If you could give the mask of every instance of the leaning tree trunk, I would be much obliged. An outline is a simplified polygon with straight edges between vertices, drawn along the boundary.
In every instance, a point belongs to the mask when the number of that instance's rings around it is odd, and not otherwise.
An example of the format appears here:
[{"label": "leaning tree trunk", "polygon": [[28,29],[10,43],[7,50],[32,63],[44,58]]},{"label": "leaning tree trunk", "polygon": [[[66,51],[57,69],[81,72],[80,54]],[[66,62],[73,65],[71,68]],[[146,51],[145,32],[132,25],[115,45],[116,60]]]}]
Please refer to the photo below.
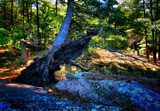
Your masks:
[{"label": "leaning tree trunk", "polygon": [[65,19],[63,21],[62,25],[60,29],[60,31],[52,45],[53,46],[57,46],[64,43],[64,42],[67,37],[70,25],[72,18],[73,12],[74,0],[69,0],[68,3],[67,13]]},{"label": "leaning tree trunk", "polygon": [[55,82],[56,82],[54,74],[55,71],[59,70],[61,65],[66,64],[72,64],[74,60],[78,58],[85,50],[88,46],[91,37],[101,32],[101,29],[99,29],[87,31],[87,34],[78,40],[70,41],[65,41],[66,37],[67,37],[69,28],[71,21],[73,13],[73,6],[74,0],[69,0],[68,3],[68,7],[66,16],[62,24],[60,31],[52,45],[51,49],[49,50],[47,54],[40,58],[35,59],[33,63],[21,72],[21,73],[14,81],[22,83],[29,84],[37,86],[40,86],[44,84],[44,83]]},{"label": "leaning tree trunk", "polygon": [[88,46],[90,40],[92,36],[96,35],[101,32],[101,29],[95,29],[97,30],[92,30],[87,32],[87,34],[78,40],[77,40],[66,42],[62,44],[57,48],[56,46],[55,49],[51,49],[47,54],[40,58],[35,59],[35,61],[29,66],[21,72],[21,73],[14,81],[22,83],[29,84],[37,86],[40,86],[44,84],[45,83],[51,83],[56,82],[54,74],[55,71],[59,70],[61,65],[66,64],[71,64],[72,66],[72,62],[80,56],[85,50]]}]

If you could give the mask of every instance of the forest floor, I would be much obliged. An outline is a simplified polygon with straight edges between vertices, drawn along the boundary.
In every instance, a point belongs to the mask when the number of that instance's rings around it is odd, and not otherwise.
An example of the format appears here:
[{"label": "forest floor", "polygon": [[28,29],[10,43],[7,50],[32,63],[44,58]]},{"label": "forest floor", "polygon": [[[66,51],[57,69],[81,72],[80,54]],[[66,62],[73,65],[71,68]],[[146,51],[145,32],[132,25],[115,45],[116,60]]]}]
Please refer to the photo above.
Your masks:
[{"label": "forest floor", "polygon": [[[93,50],[90,55],[85,54],[77,60],[77,62],[86,68],[91,72],[96,73],[95,77],[101,75],[103,75],[104,79],[115,80],[127,80],[129,81],[134,80],[139,82],[143,84],[153,90],[159,93],[160,93],[160,61],[157,61],[157,64],[152,63],[152,61],[149,61],[145,59],[144,55],[138,56],[135,54],[130,52],[130,53],[126,51],[110,51],[105,49],[101,49],[99,48]],[[28,60],[27,64],[25,65],[24,66],[21,62],[21,58],[20,53],[15,51],[16,50],[9,50],[2,48],[0,48],[0,80],[10,80],[15,77],[19,75],[22,70],[24,69],[31,63],[34,56],[32,56],[30,60]],[[41,54],[39,53],[40,54],[36,54],[36,56]]]}]

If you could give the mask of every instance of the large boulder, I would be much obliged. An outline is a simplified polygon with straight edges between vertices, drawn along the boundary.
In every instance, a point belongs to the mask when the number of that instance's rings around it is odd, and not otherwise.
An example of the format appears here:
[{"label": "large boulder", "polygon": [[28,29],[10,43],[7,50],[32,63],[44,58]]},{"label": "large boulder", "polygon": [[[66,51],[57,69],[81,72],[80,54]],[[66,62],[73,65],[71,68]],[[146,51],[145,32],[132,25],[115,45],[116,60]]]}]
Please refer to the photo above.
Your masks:
[{"label": "large boulder", "polygon": [[134,81],[128,82],[124,80],[114,81],[116,80],[104,80],[98,79],[100,80],[95,80],[87,78],[90,74],[90,78],[92,74],[85,72],[79,72],[81,73],[77,73],[73,76],[66,80],[61,81],[56,84],[56,88],[60,90],[64,90],[69,92],[70,93],[78,94],[79,96],[88,101],[91,102],[99,103],[107,105],[113,105],[122,107],[126,107],[126,106],[130,107],[134,107],[140,110],[151,111],[159,111],[160,107],[160,95],[147,88],[140,84]]},{"label": "large boulder", "polygon": [[123,109],[118,107],[112,106],[107,106],[100,104],[86,103],[82,103],[78,101],[74,101],[70,99],[66,98],[61,98],[51,94],[52,93],[49,93],[41,87],[37,87],[28,85],[13,83],[4,81],[0,81],[0,111],[37,111],[41,110],[44,111],[123,111]]}]

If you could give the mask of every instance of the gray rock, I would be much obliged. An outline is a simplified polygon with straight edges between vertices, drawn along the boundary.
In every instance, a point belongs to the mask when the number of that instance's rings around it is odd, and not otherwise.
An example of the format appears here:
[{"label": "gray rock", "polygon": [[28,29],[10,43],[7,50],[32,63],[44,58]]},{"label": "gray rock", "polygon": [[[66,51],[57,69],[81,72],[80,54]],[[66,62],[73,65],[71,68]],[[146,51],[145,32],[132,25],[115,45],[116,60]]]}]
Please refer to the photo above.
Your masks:
[{"label": "gray rock", "polygon": [[159,94],[152,91],[153,90],[148,89],[142,85],[136,82],[128,83],[128,82],[123,80],[123,81],[103,80],[92,80],[86,79],[84,75],[90,73],[85,73],[81,72],[76,74],[75,74],[73,78],[71,79],[61,81],[56,84],[56,88],[61,90],[65,90],[71,93],[77,94],[84,99],[91,102],[100,103],[107,105],[118,106],[130,106],[138,108],[139,110],[152,111],[159,111],[160,107],[160,96]]},{"label": "gray rock", "polygon": [[4,81],[0,81],[0,111],[40,111],[38,110],[45,111],[123,111],[123,109],[118,107],[109,106],[105,106],[100,104],[86,103],[82,103],[68,99],[63,99],[59,97],[52,95],[42,88],[40,87],[36,87],[28,85],[13,83]]},{"label": "gray rock", "polygon": [[68,80],[61,81],[56,84],[56,88],[60,90],[66,90],[70,93],[77,94],[81,97],[86,99],[90,101],[96,102],[98,99],[98,95],[95,91],[92,85],[88,82],[87,81],[84,77],[80,77],[79,79],[76,79],[72,80],[74,79],[70,80],[72,81]]}]

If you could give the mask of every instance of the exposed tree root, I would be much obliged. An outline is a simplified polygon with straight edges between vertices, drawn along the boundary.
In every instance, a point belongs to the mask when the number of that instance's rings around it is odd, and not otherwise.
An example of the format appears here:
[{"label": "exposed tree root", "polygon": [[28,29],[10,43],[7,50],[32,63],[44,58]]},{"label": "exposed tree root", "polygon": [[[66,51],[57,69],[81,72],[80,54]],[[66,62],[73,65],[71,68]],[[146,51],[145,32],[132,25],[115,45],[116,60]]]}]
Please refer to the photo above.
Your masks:
[{"label": "exposed tree root", "polygon": [[40,58],[36,58],[33,63],[21,72],[21,73],[14,81],[22,83],[29,84],[37,86],[41,86],[45,83],[47,83],[56,82],[54,74],[55,71],[59,70],[61,65],[66,64],[70,64],[75,60],[83,53],[88,46],[90,39],[95,35],[96,35],[101,32],[101,29],[97,29],[95,30],[91,30],[87,32],[87,34],[78,40],[66,42],[63,44],[57,46],[53,46],[48,52],[48,53]]}]

